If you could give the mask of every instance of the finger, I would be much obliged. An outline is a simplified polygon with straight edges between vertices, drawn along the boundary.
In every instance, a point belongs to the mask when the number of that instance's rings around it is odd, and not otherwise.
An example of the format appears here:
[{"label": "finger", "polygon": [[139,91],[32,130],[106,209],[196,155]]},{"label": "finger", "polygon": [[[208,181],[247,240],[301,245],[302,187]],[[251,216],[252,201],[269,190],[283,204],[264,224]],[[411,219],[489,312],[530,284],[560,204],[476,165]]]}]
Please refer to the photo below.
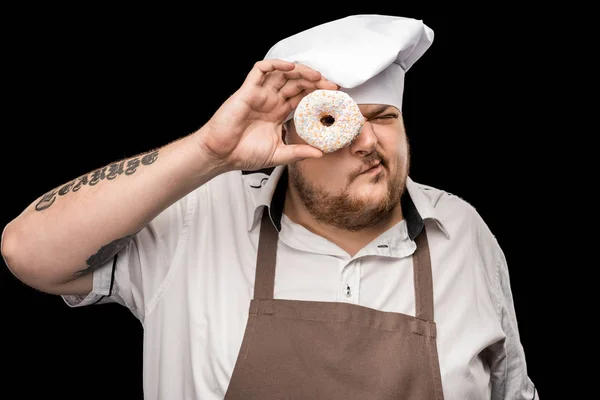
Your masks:
[{"label": "finger", "polygon": [[284,86],[279,91],[280,95],[285,99],[291,98],[304,91],[311,91],[316,90],[317,86],[315,82],[306,81],[304,80],[291,80],[286,82]]},{"label": "finger", "polygon": [[338,85],[332,82],[325,79],[326,78],[322,78],[317,81],[309,81],[301,79],[287,81],[284,85],[280,90],[280,93],[284,99],[288,99],[294,97],[300,93],[304,92],[307,94],[315,90],[320,89],[336,90],[339,89]]},{"label": "finger", "polygon": [[264,78],[267,73],[275,71],[289,71],[294,69],[295,65],[294,63],[276,59],[271,59],[267,60],[263,60],[256,62],[251,70],[248,74],[244,82],[255,85],[260,85]]},{"label": "finger", "polygon": [[282,145],[277,151],[274,157],[273,162],[277,165],[289,164],[306,159],[313,158],[320,158],[324,156],[324,153],[320,150],[307,144],[298,144],[294,145]]},{"label": "finger", "polygon": [[277,91],[285,85],[288,80],[282,71],[275,71],[266,74],[261,84],[264,87],[270,87]]},{"label": "finger", "polygon": [[306,95],[310,93],[311,92],[306,91],[302,91],[296,95],[286,99],[286,101],[292,109],[289,111],[296,109],[300,102]]},{"label": "finger", "polygon": [[324,78],[317,82],[316,81],[316,86],[318,89],[337,90],[339,89],[339,86],[335,83]]},{"label": "finger", "polygon": [[333,82],[329,81],[323,79],[322,81],[318,82],[315,88],[309,89],[305,89],[300,91],[296,94],[285,99],[286,102],[292,110],[296,108],[304,97],[318,89],[333,90],[339,90],[339,86]]},{"label": "finger", "polygon": [[294,69],[290,71],[275,71],[267,74],[263,80],[262,85],[263,87],[270,86],[276,90],[281,89],[286,84],[288,80],[305,80],[317,82],[318,81],[324,79],[319,72],[302,65],[296,64]]},{"label": "finger", "polygon": [[322,78],[322,76],[320,72],[312,69],[306,66],[300,64],[296,64],[296,66],[293,70],[284,72],[284,76],[288,79],[305,79],[311,81],[316,81]]}]

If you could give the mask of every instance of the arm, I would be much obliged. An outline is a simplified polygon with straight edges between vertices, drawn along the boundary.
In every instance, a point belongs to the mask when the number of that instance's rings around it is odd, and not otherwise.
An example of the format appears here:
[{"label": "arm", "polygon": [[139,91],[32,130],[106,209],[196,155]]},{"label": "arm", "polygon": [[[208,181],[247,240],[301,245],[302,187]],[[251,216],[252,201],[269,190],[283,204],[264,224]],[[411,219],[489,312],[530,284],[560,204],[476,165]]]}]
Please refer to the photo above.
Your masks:
[{"label": "arm", "polygon": [[505,333],[505,339],[491,348],[490,361],[493,399],[504,400],[522,399],[527,400],[532,399],[539,400],[539,396],[533,382],[528,375],[525,351],[521,343],[513,298],[507,261],[502,250],[496,241],[495,246],[496,297],[500,322]]},{"label": "arm", "polygon": [[147,153],[111,164],[77,178],[42,195],[5,227],[1,249],[7,265],[17,278],[31,286],[46,292],[58,294],[86,294],[91,288],[91,274],[85,274],[102,265],[127,244],[130,238],[161,211],[197,185],[201,185],[220,172],[221,166],[212,162],[200,150],[195,142],[194,134]]},{"label": "arm", "polygon": [[241,87],[225,102],[202,128],[191,134],[162,147],[134,157],[116,162],[66,183],[39,197],[5,227],[2,237],[1,251],[7,265],[15,276],[26,284],[48,293],[85,295],[91,290],[92,276],[89,272],[108,261],[141,229],[161,212],[183,196],[221,173],[238,169],[258,169],[289,163],[303,158],[323,156],[320,151],[307,145],[284,145],[281,136],[281,124],[285,117],[307,93],[318,88],[337,89],[335,85],[321,77],[320,73],[303,66],[276,60],[265,60],[256,63]]}]

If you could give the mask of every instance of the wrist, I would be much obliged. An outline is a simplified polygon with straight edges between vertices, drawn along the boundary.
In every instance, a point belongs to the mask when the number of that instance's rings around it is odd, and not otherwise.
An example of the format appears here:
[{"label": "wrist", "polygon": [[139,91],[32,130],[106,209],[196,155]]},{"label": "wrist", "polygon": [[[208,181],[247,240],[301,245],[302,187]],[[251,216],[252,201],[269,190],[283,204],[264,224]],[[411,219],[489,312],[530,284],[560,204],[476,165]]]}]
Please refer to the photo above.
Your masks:
[{"label": "wrist", "polygon": [[191,135],[193,139],[194,146],[198,153],[197,156],[199,160],[202,160],[201,164],[204,168],[201,169],[210,171],[210,174],[215,176],[235,169],[219,151],[218,147],[215,143],[214,138],[216,134],[208,123]]}]

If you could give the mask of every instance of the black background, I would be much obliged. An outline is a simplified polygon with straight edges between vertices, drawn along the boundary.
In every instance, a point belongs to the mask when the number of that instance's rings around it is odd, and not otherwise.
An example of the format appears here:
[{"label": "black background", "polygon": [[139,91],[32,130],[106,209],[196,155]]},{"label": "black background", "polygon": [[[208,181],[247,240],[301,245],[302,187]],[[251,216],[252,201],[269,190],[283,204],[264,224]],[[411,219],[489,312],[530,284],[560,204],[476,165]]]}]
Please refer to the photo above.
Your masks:
[{"label": "black background", "polygon": [[[543,295],[544,275],[552,262],[547,241],[532,233],[553,229],[546,216],[544,157],[550,157],[540,140],[552,131],[542,126],[534,104],[544,101],[547,94],[543,73],[546,51],[535,39],[546,34],[542,23],[514,16],[448,15],[410,14],[398,6],[295,11],[281,14],[282,9],[248,11],[224,4],[220,12],[182,10],[178,13],[163,13],[160,7],[134,10],[54,10],[51,16],[40,10],[4,15],[11,24],[5,36],[4,61],[4,98],[9,100],[3,111],[6,124],[2,159],[3,183],[1,225],[5,225],[38,196],[68,180],[110,162],[154,148],[199,128],[228,96],[236,90],[255,61],[260,60],[276,40],[322,22],[352,13],[394,14],[423,19],[435,32],[434,44],[407,74],[403,113],[412,150],[412,179],[457,194],[476,207],[497,237],[507,256],[521,338],[528,360],[529,373],[546,400],[552,397],[546,372],[547,350],[540,338],[547,334]],[[142,331],[140,323],[125,309],[114,304],[70,310],[59,297],[39,293],[17,281],[3,263],[0,267],[0,310],[2,314],[2,399],[33,398],[41,394],[63,398],[141,398],[142,372]]]}]

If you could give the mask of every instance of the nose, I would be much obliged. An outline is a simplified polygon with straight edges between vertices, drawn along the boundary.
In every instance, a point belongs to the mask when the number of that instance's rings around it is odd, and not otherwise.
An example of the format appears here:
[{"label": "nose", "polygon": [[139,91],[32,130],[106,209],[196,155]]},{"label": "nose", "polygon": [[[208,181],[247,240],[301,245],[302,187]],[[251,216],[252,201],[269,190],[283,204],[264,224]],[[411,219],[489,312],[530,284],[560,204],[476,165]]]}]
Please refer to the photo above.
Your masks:
[{"label": "nose", "polygon": [[378,139],[376,134],[371,123],[366,120],[359,134],[349,147],[352,155],[363,157],[368,155],[375,151],[376,147],[378,143]]}]

